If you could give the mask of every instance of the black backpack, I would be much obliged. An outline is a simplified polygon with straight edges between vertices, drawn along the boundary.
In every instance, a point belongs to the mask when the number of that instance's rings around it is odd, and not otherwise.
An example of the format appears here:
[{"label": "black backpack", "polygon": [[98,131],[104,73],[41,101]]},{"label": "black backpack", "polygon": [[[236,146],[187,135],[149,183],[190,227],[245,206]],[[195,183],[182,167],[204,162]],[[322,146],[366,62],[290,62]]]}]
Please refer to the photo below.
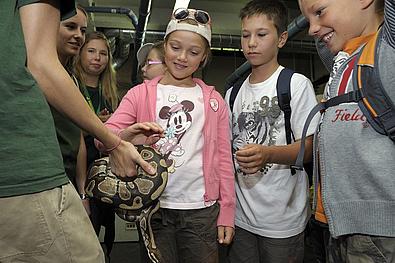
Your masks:
[{"label": "black backpack", "polygon": [[[295,140],[290,121],[292,110],[290,105],[291,97],[290,84],[294,71],[288,68],[284,68],[280,73],[277,82],[276,86],[278,101],[280,109],[284,112],[284,116],[286,136],[286,140],[287,144],[291,144]],[[250,73],[250,71],[246,71],[234,84],[229,98],[229,105],[232,113],[233,111],[234,102],[241,87],[243,83]],[[304,164],[304,168],[307,174],[309,179],[309,186],[312,182],[313,164],[314,163],[310,162]],[[294,175],[296,171],[291,166],[291,174]]]},{"label": "black backpack", "polygon": [[380,38],[382,30],[378,30],[374,38],[369,41],[365,46],[361,48],[356,57],[350,60],[349,65],[355,61],[352,78],[354,90],[350,92],[332,98],[324,102],[319,103],[310,113],[303,128],[300,150],[295,164],[292,168],[301,170],[303,166],[304,151],[306,134],[310,123],[314,116],[317,112],[326,110],[326,109],[343,103],[356,102],[366,118],[369,124],[380,134],[388,136],[391,141],[395,144],[395,107],[393,102],[387,93],[380,80],[377,66],[378,64],[378,58],[376,55],[380,46],[376,44]]}]

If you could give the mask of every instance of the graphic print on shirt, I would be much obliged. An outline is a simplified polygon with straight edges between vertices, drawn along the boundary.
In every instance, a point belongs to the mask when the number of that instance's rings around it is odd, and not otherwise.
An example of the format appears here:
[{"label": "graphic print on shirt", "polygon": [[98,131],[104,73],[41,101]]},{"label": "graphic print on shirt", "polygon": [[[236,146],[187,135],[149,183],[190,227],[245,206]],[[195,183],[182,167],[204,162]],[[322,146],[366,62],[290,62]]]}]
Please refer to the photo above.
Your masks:
[{"label": "graphic print on shirt", "polygon": [[[191,127],[192,123],[192,117],[189,112],[193,111],[194,107],[193,101],[185,100],[180,103],[177,103],[171,106],[163,106],[160,110],[159,115],[160,119],[167,120],[166,128],[164,133],[165,137],[160,139],[154,146],[156,148],[167,158],[169,167],[169,172],[174,172],[176,167],[182,166],[182,163],[175,163],[175,159],[169,158],[172,156],[180,157],[184,155],[185,151],[181,143],[181,139],[185,134],[187,130]],[[169,95],[169,102],[173,101]]]},{"label": "graphic print on shirt", "polygon": [[[281,110],[278,104],[278,99],[276,95],[270,99],[268,96],[264,96],[259,100],[253,101],[252,104],[247,104],[244,100],[242,103],[241,113],[233,118],[233,151],[235,152],[243,147],[247,144],[253,144],[274,145],[276,141],[276,137],[279,132],[279,117],[281,113]],[[265,175],[272,165],[268,163],[264,168],[259,171]],[[236,166],[237,174],[241,175],[242,173],[238,166],[237,168]]]},{"label": "graphic print on shirt", "polygon": [[[345,52],[339,52],[334,59],[334,61],[331,73],[330,72],[330,76],[325,88],[324,94],[324,98],[327,99],[337,95],[337,94],[337,90],[335,91],[333,90],[332,83],[340,68],[345,62],[349,57],[349,55]],[[336,94],[336,95],[332,95],[335,94]]]}]

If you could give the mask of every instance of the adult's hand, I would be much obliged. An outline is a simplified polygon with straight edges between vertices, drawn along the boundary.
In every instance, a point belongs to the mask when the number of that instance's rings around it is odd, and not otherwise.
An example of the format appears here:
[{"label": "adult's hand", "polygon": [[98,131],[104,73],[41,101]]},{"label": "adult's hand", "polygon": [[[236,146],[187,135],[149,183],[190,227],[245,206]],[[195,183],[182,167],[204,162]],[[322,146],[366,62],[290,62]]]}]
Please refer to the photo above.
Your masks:
[{"label": "adult's hand", "polygon": [[139,164],[143,170],[152,175],[155,174],[156,171],[148,162],[144,161],[133,144],[130,143],[123,140],[121,140],[120,144],[113,150],[111,151],[110,155],[110,159],[111,171],[115,174],[120,177],[131,177],[137,175],[136,163]]}]

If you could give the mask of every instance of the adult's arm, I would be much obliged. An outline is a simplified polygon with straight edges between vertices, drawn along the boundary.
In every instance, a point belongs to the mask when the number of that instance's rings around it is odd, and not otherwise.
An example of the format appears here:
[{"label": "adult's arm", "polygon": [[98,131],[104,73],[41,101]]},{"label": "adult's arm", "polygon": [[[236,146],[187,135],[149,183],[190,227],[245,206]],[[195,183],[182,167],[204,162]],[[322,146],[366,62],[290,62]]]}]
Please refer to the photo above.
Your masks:
[{"label": "adult's arm", "polygon": [[143,169],[149,172],[153,170],[151,166],[143,160],[131,143],[123,141],[107,129],[104,126],[97,116],[91,111],[85,102],[79,91],[58,59],[56,48],[56,43],[60,20],[60,14],[57,6],[57,2],[52,0],[49,0],[23,6],[19,10],[21,22],[23,30],[27,55],[27,67],[37,82],[40,88],[43,92],[48,102],[55,108],[67,116],[80,127],[99,139],[104,144],[107,149],[114,149],[111,153],[112,165],[112,169],[118,176],[136,175],[135,161],[141,165]]}]

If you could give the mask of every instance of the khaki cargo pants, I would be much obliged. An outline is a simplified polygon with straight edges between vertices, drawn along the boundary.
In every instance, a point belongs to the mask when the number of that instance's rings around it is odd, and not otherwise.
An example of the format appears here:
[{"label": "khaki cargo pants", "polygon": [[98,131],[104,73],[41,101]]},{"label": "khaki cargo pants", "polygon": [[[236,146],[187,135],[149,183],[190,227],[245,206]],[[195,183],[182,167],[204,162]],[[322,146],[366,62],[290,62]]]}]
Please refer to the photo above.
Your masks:
[{"label": "khaki cargo pants", "polygon": [[14,262],[67,263],[75,262],[82,263],[99,263],[104,262],[104,254],[79,197],[72,185],[68,184],[49,190],[37,193],[12,197],[0,198],[0,263]]}]

